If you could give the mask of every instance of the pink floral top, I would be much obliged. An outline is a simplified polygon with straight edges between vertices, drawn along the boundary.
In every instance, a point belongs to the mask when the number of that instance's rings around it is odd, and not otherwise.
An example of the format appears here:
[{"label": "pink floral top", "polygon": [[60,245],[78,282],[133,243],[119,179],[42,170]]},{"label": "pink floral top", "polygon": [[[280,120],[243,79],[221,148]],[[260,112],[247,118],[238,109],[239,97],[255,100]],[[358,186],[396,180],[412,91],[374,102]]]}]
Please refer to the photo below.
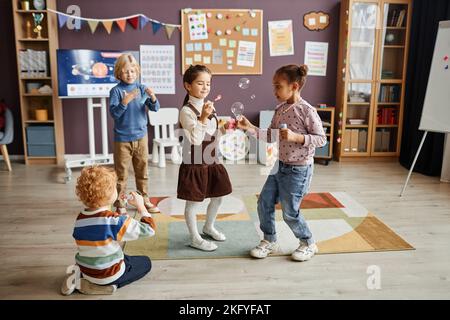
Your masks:
[{"label": "pink floral top", "polygon": [[[281,124],[286,124],[288,129],[296,133],[304,135],[305,139],[304,143],[288,142],[284,140],[279,141],[279,160],[287,164],[294,165],[307,165],[313,163],[313,159],[315,152],[315,148],[324,146],[327,141],[321,120],[316,109],[303,99],[291,105],[285,102],[277,106],[270,127],[268,134],[268,141],[274,141],[277,137]],[[260,129],[259,137],[263,136]],[[278,129],[272,132],[270,129]]]}]

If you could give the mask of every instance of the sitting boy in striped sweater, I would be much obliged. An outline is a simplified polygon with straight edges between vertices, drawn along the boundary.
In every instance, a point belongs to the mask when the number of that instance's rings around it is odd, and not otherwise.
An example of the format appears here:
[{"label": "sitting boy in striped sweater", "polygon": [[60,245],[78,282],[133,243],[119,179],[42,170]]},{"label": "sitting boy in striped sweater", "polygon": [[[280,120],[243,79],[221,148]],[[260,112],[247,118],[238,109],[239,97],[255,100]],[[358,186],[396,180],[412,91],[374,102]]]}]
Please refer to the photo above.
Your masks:
[{"label": "sitting boy in striped sweater", "polygon": [[117,198],[116,182],[117,178],[115,172],[101,166],[92,166],[83,169],[77,181],[76,193],[87,209],[82,210],[76,220],[73,235],[78,247],[78,251],[75,257],[77,266],[75,275],[81,275],[74,281],[74,274],[69,274],[65,279],[61,288],[62,295],[70,295],[75,289],[85,294],[112,294],[119,288],[137,280],[146,275],[151,270],[151,260],[146,256],[125,256],[118,241],[127,241],[150,237],[155,234],[155,225],[151,216],[147,211],[142,196],[132,191],[133,198],[128,202],[136,208],[141,217],[140,222],[127,215],[121,215],[110,210],[112,204]]}]

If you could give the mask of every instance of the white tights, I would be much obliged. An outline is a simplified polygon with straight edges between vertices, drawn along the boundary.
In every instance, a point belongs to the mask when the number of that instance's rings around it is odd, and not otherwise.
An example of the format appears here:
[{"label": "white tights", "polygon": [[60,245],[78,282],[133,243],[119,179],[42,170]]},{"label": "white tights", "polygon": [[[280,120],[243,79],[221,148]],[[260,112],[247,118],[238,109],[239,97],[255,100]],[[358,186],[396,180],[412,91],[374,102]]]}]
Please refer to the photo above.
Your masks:
[{"label": "white tights", "polygon": [[[185,211],[184,215],[190,235],[192,241],[199,242],[203,241],[198,231],[197,225],[197,221],[196,212],[201,203],[202,202],[186,201]],[[210,230],[215,230],[214,225],[218,212],[219,206],[221,205],[223,197],[217,197],[215,198],[210,198],[210,202],[207,208],[206,220],[204,228]]]}]

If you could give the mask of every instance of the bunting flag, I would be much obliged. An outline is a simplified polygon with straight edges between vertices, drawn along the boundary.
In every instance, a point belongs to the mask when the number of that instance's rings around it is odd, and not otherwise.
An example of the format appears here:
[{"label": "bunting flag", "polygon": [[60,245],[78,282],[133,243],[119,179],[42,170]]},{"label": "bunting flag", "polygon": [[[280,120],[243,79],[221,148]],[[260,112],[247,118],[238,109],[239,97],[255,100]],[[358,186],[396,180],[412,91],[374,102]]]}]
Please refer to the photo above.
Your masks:
[{"label": "bunting flag", "polygon": [[150,20],[149,19],[145,17],[141,17],[140,22],[140,29],[142,30],[145,26]]},{"label": "bunting flag", "polygon": [[127,21],[136,31],[139,27],[141,31],[151,21],[153,34],[156,34],[163,25],[168,39],[170,39],[175,29],[181,30],[181,25],[171,24],[166,24],[149,18],[141,13],[130,16],[107,19],[84,18],[80,16],[71,15],[48,8],[47,11],[57,14],[59,29],[65,26],[71,30],[80,30],[82,25],[86,23],[88,24],[92,34],[97,30],[99,22],[101,22],[108,34],[111,34],[114,22],[115,22],[121,31],[125,32]]},{"label": "bunting flag", "polygon": [[138,28],[139,20],[139,16],[135,16],[137,17],[133,17],[126,20],[131,24],[134,29],[137,29]]},{"label": "bunting flag", "polygon": [[103,24],[108,34],[112,33],[111,32],[112,27],[113,23],[113,20],[108,20],[106,21],[102,21]]},{"label": "bunting flag", "polygon": [[100,21],[94,20],[89,20],[87,21],[90,28],[91,30],[92,35],[95,31],[99,22]]},{"label": "bunting flag", "polygon": [[153,22],[152,20],[152,24],[153,34],[154,34],[160,29],[162,25],[158,22]]},{"label": "bunting flag", "polygon": [[73,22],[74,28],[74,30],[81,30],[82,26],[84,25],[86,21],[85,20],[75,19],[74,20],[74,24]]},{"label": "bunting flag", "polygon": [[60,28],[62,28],[65,24],[67,21],[68,17],[64,15],[58,15],[59,27]]},{"label": "bunting flag", "polygon": [[124,32],[126,27],[126,19],[120,19],[122,20],[117,20],[115,21],[118,26],[122,32]]},{"label": "bunting flag", "polygon": [[169,39],[170,39],[175,29],[175,27],[173,26],[165,25],[165,28],[166,34],[168,38]]}]

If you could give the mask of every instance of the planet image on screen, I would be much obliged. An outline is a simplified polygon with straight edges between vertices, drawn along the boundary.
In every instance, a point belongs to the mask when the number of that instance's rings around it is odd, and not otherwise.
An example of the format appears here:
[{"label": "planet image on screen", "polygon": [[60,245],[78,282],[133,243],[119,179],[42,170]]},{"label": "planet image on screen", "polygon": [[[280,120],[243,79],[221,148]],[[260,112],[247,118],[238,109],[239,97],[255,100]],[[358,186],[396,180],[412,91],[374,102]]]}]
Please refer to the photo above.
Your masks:
[{"label": "planet image on screen", "polygon": [[108,75],[108,69],[106,65],[105,64],[101,62],[96,62],[92,67],[92,74],[97,77],[104,77]]},{"label": "planet image on screen", "polygon": [[89,78],[103,78],[110,77],[113,82],[115,80],[113,74],[114,64],[109,64],[101,62],[96,62],[92,60],[87,65],[87,63],[72,65],[72,75],[77,76],[82,76],[84,79],[89,80]]}]

